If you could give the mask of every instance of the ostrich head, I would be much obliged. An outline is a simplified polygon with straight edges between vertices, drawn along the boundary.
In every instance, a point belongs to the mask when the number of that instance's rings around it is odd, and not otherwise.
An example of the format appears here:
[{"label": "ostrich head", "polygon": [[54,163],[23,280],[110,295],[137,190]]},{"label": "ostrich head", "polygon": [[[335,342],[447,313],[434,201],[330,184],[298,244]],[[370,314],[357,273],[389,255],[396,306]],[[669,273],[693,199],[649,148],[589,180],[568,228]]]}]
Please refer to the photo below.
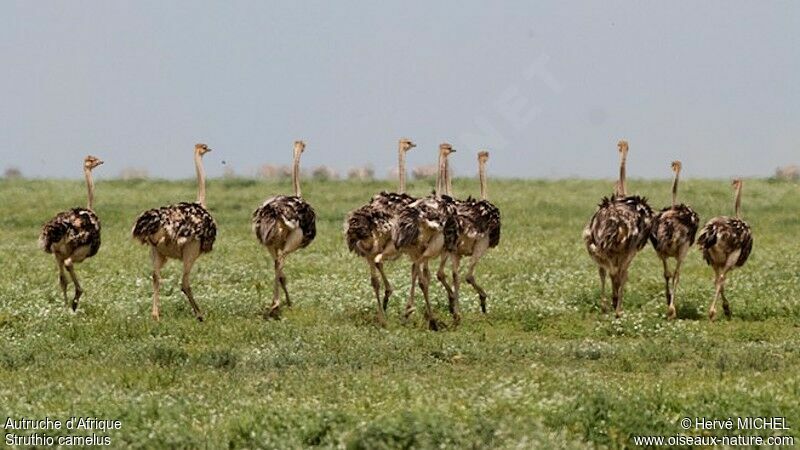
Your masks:
[{"label": "ostrich head", "polygon": [[296,156],[298,156],[303,153],[306,145],[303,140],[298,140],[294,142],[294,152]]},{"label": "ostrich head", "polygon": [[741,187],[742,183],[742,180],[738,178],[732,180],[732,187],[735,189]]},{"label": "ostrich head", "polygon": [[416,147],[416,144],[411,141],[412,140],[406,138],[402,138],[399,142],[400,148],[403,152],[406,152],[410,150],[415,147]]},{"label": "ostrich head", "polygon": [[84,168],[88,170],[91,170],[104,163],[105,162],[96,157],[91,155],[87,155],[84,160]]},{"label": "ostrich head", "polygon": [[487,151],[479,151],[478,154],[478,159],[479,163],[485,163],[489,158],[489,152]]},{"label": "ostrich head", "polygon": [[457,151],[448,143],[441,143],[439,147],[441,153],[445,156],[455,152]]},{"label": "ostrich head", "polygon": [[202,156],[211,151],[213,149],[209,148],[206,144],[201,143],[197,143],[195,146],[195,151],[198,155]]},{"label": "ostrich head", "polygon": [[674,173],[675,172],[680,172],[682,168],[682,164],[680,161],[676,160],[671,163],[671,167]]},{"label": "ostrich head", "polygon": [[628,151],[628,142],[625,140],[620,140],[618,143],[618,147],[620,154],[624,157],[627,155]]}]

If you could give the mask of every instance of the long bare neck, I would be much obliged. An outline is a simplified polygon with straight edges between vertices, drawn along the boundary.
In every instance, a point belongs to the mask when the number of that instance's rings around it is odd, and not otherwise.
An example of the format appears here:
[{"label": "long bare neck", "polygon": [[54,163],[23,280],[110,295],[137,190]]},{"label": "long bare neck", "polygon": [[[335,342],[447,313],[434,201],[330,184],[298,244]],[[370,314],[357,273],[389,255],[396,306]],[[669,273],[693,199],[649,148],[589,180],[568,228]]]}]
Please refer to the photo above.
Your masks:
[{"label": "long bare neck", "polygon": [[680,170],[676,170],[675,173],[672,186],[672,205],[674,208],[677,204],[677,194],[679,178]]},{"label": "long bare neck", "polygon": [[452,196],[452,184],[451,173],[449,165],[449,160],[446,155],[445,160],[444,172],[445,182],[445,192],[448,196]]},{"label": "long bare neck", "polygon": [[741,196],[742,184],[741,182],[737,184],[735,194],[735,216],[736,218],[740,218],[741,210]]},{"label": "long bare neck", "polygon": [[620,160],[620,165],[619,178],[617,186],[617,195],[626,196],[626,188],[625,184],[626,180],[626,155],[623,153]]},{"label": "long bare neck", "polygon": [[445,186],[445,182],[444,178],[446,169],[446,158],[443,152],[440,152],[439,159],[436,183],[436,195],[441,196],[444,192]]},{"label": "long bare neck", "polygon": [[206,181],[205,173],[201,155],[196,152],[195,155],[195,161],[197,180],[198,185],[197,196],[197,201],[201,206],[206,207],[206,189],[205,185]]},{"label": "long bare neck", "polygon": [[398,172],[399,182],[398,193],[405,193],[406,189],[406,171],[405,152],[401,145],[398,151]]},{"label": "long bare neck", "polygon": [[295,152],[293,164],[293,169],[292,176],[294,196],[301,197],[300,180],[300,152]]},{"label": "long bare neck", "polygon": [[487,189],[486,170],[486,165],[484,161],[479,161],[479,171],[480,191],[480,195],[482,200],[487,200],[488,193]]},{"label": "long bare neck", "polygon": [[94,186],[92,172],[90,168],[84,168],[84,172],[86,181],[88,194],[87,209],[93,210],[94,194]]}]

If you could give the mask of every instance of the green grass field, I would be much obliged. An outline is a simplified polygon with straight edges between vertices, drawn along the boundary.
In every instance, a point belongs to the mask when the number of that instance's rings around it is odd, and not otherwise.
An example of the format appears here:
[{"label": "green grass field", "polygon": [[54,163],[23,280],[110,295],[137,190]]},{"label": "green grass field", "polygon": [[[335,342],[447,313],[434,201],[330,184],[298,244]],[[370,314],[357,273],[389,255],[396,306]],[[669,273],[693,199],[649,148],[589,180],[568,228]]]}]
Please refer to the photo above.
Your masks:
[{"label": "green grass field", "polygon": [[[465,283],[462,289],[463,323],[458,329],[428,332],[420,308],[408,324],[400,320],[409,285],[408,264],[404,259],[389,265],[395,288],[386,329],[377,328],[366,264],[347,251],[342,234],[343,216],[392,183],[304,182],[303,192],[318,214],[318,234],[311,246],[289,257],[286,271],[294,302],[281,321],[264,321],[259,315],[270,299],[273,276],[271,262],[250,231],[250,214],[268,195],[290,192],[290,184],[243,180],[210,180],[208,205],[220,228],[213,253],[201,257],[193,273],[193,289],[207,321],[196,323],[180,290],[180,265],[173,261],[164,268],[161,323],[151,321],[150,252],[128,236],[135,217],[144,209],[195,197],[194,181],[98,181],[96,207],[103,224],[103,246],[96,256],[76,267],[85,292],[76,315],[63,308],[53,257],[36,248],[40,225],[60,210],[86,204],[82,181],[0,181],[0,418],[66,419],[75,416],[122,420],[122,429],[106,432],[115,447],[224,447],[469,448],[631,447],[631,436],[687,434],[678,424],[682,417],[784,416],[791,430],[781,432],[800,439],[800,185],[762,180],[745,181],[742,210],[755,235],[754,251],[745,267],[732,273],[726,286],[735,317],[710,324],[705,315],[713,293],[712,272],[695,249],[686,260],[677,299],[678,321],[666,322],[661,265],[650,245],[633,261],[621,320],[600,313],[598,274],[583,245],[580,234],[601,196],[611,192],[612,181],[490,181],[490,195],[503,214],[502,242],[480,264],[477,277],[489,294],[489,314],[481,316],[476,294]],[[732,193],[727,180],[686,180],[681,187],[681,199],[696,208],[703,223],[713,215],[732,213]],[[669,181],[631,180],[629,191],[646,195],[655,209],[669,203]],[[437,317],[448,323],[447,302],[440,285],[431,285]],[[476,194],[476,180],[456,180],[455,192]],[[426,194],[429,183],[413,183],[412,194]],[[771,432],[714,432],[710,434],[771,434]]]}]

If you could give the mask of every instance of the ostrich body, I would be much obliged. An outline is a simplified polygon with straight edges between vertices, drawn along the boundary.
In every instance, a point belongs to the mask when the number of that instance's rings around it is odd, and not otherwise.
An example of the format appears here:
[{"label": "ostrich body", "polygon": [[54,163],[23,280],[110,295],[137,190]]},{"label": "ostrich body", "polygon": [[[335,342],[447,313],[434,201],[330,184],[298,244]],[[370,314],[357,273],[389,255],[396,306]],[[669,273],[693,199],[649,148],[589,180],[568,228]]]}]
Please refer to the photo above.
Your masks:
[{"label": "ostrich body", "polygon": [[196,144],[194,157],[198,184],[197,202],[193,203],[183,202],[145,211],[137,218],[132,231],[132,237],[142,243],[150,246],[153,266],[153,296],[152,317],[155,321],[160,319],[160,271],[169,259],[181,260],[183,264],[183,271],[181,289],[188,301],[198,321],[203,321],[203,314],[194,298],[189,278],[193,265],[201,254],[211,252],[216,238],[217,228],[215,221],[206,208],[205,181],[205,173],[202,162],[203,155],[212,150],[205,144]]},{"label": "ostrich body", "polygon": [[715,295],[709,310],[709,319],[713,321],[716,315],[715,305],[718,297],[722,297],[724,312],[727,318],[731,318],[731,309],[724,292],[724,286],[727,273],[734,268],[744,266],[752,250],[753,238],[750,226],[740,218],[742,181],[738,179],[733,181],[733,186],[735,190],[735,217],[718,216],[712,219],[704,226],[698,239],[698,244],[702,250],[705,261],[715,270]]},{"label": "ostrich body", "polygon": [[293,176],[293,196],[280,195],[269,198],[258,208],[252,214],[252,229],[260,243],[267,248],[273,259],[275,276],[272,302],[269,309],[265,311],[265,317],[279,318],[280,309],[280,289],[285,293],[287,306],[292,306],[286,283],[286,277],[283,270],[286,257],[291,253],[301,248],[305,248],[314,240],[316,233],[316,218],[314,210],[302,197],[300,187],[300,157],[305,148],[305,142],[295,140],[294,147]]},{"label": "ostrich body", "polygon": [[[434,195],[418,199],[402,209],[397,218],[392,237],[394,247],[400,252],[409,256],[412,262],[410,291],[404,314],[407,319],[415,309],[414,305],[415,289],[418,282],[426,303],[426,316],[431,330],[438,330],[438,325],[431,308],[429,296],[430,274],[428,262],[444,253],[454,252],[458,236],[455,201],[447,195],[442,195],[439,189]],[[439,175],[437,179],[437,188],[442,189],[447,158],[449,154],[455,151],[448,143],[440,144],[439,157]],[[452,289],[443,282],[449,294]]]},{"label": "ostrich body", "polygon": [[98,217],[93,210],[94,192],[94,184],[92,174],[92,170],[104,162],[93,156],[85,156],[83,168],[87,186],[88,196],[87,208],[77,207],[60,213],[43,225],[38,242],[40,247],[46,252],[54,255],[59,271],[59,281],[66,307],[70,305],[67,298],[67,287],[68,283],[65,271],[66,269],[76,289],[71,304],[72,311],[77,310],[79,300],[83,292],[74,270],[74,264],[93,256],[98,252],[101,244],[101,225]]},{"label": "ostrich body", "polygon": [[[407,139],[399,140],[398,161],[399,188],[397,193],[381,192],[372,197],[369,203],[351,212],[345,219],[345,238],[350,251],[365,259],[369,268],[371,284],[376,297],[377,307],[377,320],[382,326],[386,323],[384,314],[393,290],[384,270],[383,259],[395,257],[396,253],[392,239],[392,232],[400,211],[415,200],[405,193],[405,154],[417,145]],[[381,281],[385,292],[382,300],[380,296]]]},{"label": "ostrich body", "polygon": [[[674,175],[672,187],[672,205],[663,209],[655,215],[650,236],[650,240],[663,265],[665,283],[667,307],[667,317],[673,320],[676,316],[676,310],[674,304],[674,299],[679,281],[681,265],[690,248],[694,243],[699,224],[699,216],[689,205],[677,203],[677,190],[680,173],[682,166],[680,161],[675,161],[671,164]],[[675,271],[671,274],[668,267],[668,258],[676,258]]]},{"label": "ostrich body", "polygon": [[[479,296],[482,313],[486,314],[486,303],[487,295],[483,288],[477,284],[474,275],[475,267],[489,248],[494,248],[499,244],[501,231],[501,218],[499,209],[487,199],[486,163],[489,156],[488,151],[480,151],[478,155],[478,160],[480,187],[480,201],[470,197],[462,201],[456,200],[456,218],[459,232],[455,251],[443,256],[443,262],[449,256],[452,260],[453,282],[453,294],[450,298],[451,302],[450,308],[456,322],[460,321],[459,302],[459,292],[460,286],[459,273],[460,259],[465,256],[470,258],[466,279]],[[449,173],[445,172],[448,195],[451,184]],[[444,277],[443,266],[437,276]]]},{"label": "ostrich body", "polygon": [[624,286],[627,280],[629,266],[636,254],[646,245],[652,225],[652,210],[644,197],[626,195],[625,185],[628,144],[623,140],[618,143],[620,158],[620,173],[614,194],[610,197],[603,198],[597,209],[584,230],[583,236],[588,252],[598,266],[601,284],[601,308],[606,312],[608,307],[605,295],[605,286],[606,276],[610,275],[612,282],[612,300],[617,318],[622,315],[622,301]]}]

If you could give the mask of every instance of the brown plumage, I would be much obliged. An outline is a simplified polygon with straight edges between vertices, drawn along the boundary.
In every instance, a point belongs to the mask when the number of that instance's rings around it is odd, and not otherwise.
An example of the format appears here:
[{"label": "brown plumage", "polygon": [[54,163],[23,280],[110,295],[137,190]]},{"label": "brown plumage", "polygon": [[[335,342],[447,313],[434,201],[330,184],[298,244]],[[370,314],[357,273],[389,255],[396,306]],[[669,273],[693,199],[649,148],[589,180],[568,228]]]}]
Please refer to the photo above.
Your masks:
[{"label": "brown plumage", "polygon": [[652,225],[652,210],[644,197],[626,195],[625,183],[626,163],[628,147],[626,140],[618,143],[620,158],[620,174],[614,195],[602,199],[597,210],[584,230],[583,237],[589,254],[598,265],[601,284],[601,306],[605,312],[608,306],[605,296],[605,279],[607,274],[611,276],[613,308],[617,317],[621,317],[623,290],[627,279],[629,265],[637,253],[646,245]]},{"label": "brown plumage", "polygon": [[[349,213],[344,222],[345,238],[350,251],[365,259],[369,268],[371,284],[376,298],[377,306],[377,321],[383,326],[386,322],[384,313],[388,306],[389,299],[393,291],[392,287],[384,270],[384,260],[393,258],[397,253],[392,240],[392,232],[398,216],[402,209],[412,203],[416,199],[405,193],[405,153],[415,147],[414,143],[407,139],[401,139],[399,143],[398,156],[398,169],[399,189],[397,193],[383,191],[373,196],[369,203]],[[380,296],[381,280],[384,288],[384,295],[382,301]]]},{"label": "brown plumage", "polygon": [[[395,248],[400,252],[409,256],[412,262],[410,291],[404,314],[407,319],[413,312],[415,288],[418,281],[426,303],[426,316],[431,330],[438,330],[438,325],[431,308],[429,296],[430,273],[428,265],[429,261],[439,256],[443,253],[455,251],[458,233],[454,200],[449,196],[441,195],[444,181],[443,173],[448,155],[454,151],[448,143],[440,144],[439,155],[439,174],[437,178],[437,191],[434,195],[417,200],[402,209],[398,216],[393,232],[392,240]],[[446,289],[452,291],[444,282]],[[383,256],[378,255],[377,261]]]},{"label": "brown plumage", "polygon": [[206,208],[205,199],[205,173],[202,163],[203,155],[212,150],[205,144],[195,144],[194,156],[198,185],[198,201],[193,203],[184,202],[145,211],[137,218],[132,230],[132,237],[142,243],[150,246],[153,266],[153,299],[152,316],[154,320],[160,320],[160,271],[169,258],[183,261],[182,291],[185,295],[198,321],[203,321],[203,315],[193,296],[189,278],[192,267],[200,255],[212,251],[218,229],[213,218]]},{"label": "brown plumage", "polygon": [[278,318],[280,311],[280,289],[284,292],[287,305],[292,306],[286,283],[286,277],[283,271],[286,256],[299,249],[307,247],[316,236],[316,216],[314,210],[302,197],[299,182],[300,170],[299,166],[300,156],[305,148],[305,142],[296,140],[294,147],[293,182],[294,196],[279,195],[268,199],[252,213],[252,229],[260,243],[267,248],[273,258],[275,275],[274,279],[273,298],[270,307],[264,312],[265,318],[269,317]]},{"label": "brown plumage", "polygon": [[[667,305],[667,317],[673,320],[676,316],[674,300],[679,281],[681,265],[690,248],[694,243],[699,224],[699,218],[696,212],[688,205],[677,203],[677,189],[681,167],[680,161],[673,161],[672,168],[674,175],[672,190],[672,205],[663,209],[655,215],[650,236],[650,240],[657,254],[662,261],[664,273]],[[668,266],[668,258],[676,258],[676,264],[674,272],[670,273]]]},{"label": "brown plumage", "polygon": [[[464,201],[456,200],[456,215],[458,235],[455,250],[443,255],[437,277],[441,280],[445,278],[444,265],[448,258],[452,260],[453,291],[450,297],[450,309],[457,324],[460,320],[459,301],[460,286],[459,271],[461,257],[469,257],[470,259],[466,280],[473,288],[479,296],[481,310],[485,315],[487,295],[485,291],[475,280],[474,271],[477,264],[488,249],[496,247],[500,242],[501,222],[500,210],[487,199],[487,192],[485,166],[489,156],[488,151],[480,151],[478,155],[480,190],[480,200],[469,197]],[[451,185],[449,173],[445,172],[445,185],[449,192]]]},{"label": "brown plumage", "polygon": [[68,283],[65,270],[69,273],[75,288],[74,296],[71,302],[71,307],[74,312],[77,308],[79,300],[83,292],[74,270],[74,263],[78,263],[97,254],[101,244],[101,225],[98,217],[93,210],[94,188],[92,170],[104,162],[94,156],[88,155],[84,160],[83,168],[87,186],[88,196],[88,203],[86,208],[77,207],[60,213],[43,225],[38,241],[40,247],[47,253],[53,254],[59,269],[59,281],[63,296],[65,306],[70,306],[66,291]]},{"label": "brown plumage", "polygon": [[736,267],[742,267],[747,261],[752,250],[753,238],[750,226],[740,218],[742,181],[738,179],[733,181],[735,192],[735,217],[718,216],[712,219],[704,226],[698,239],[698,245],[702,251],[704,259],[715,271],[715,294],[709,310],[709,319],[713,321],[716,315],[715,305],[718,297],[722,296],[724,312],[727,318],[731,318],[731,309],[724,292],[724,286],[727,273]]}]

